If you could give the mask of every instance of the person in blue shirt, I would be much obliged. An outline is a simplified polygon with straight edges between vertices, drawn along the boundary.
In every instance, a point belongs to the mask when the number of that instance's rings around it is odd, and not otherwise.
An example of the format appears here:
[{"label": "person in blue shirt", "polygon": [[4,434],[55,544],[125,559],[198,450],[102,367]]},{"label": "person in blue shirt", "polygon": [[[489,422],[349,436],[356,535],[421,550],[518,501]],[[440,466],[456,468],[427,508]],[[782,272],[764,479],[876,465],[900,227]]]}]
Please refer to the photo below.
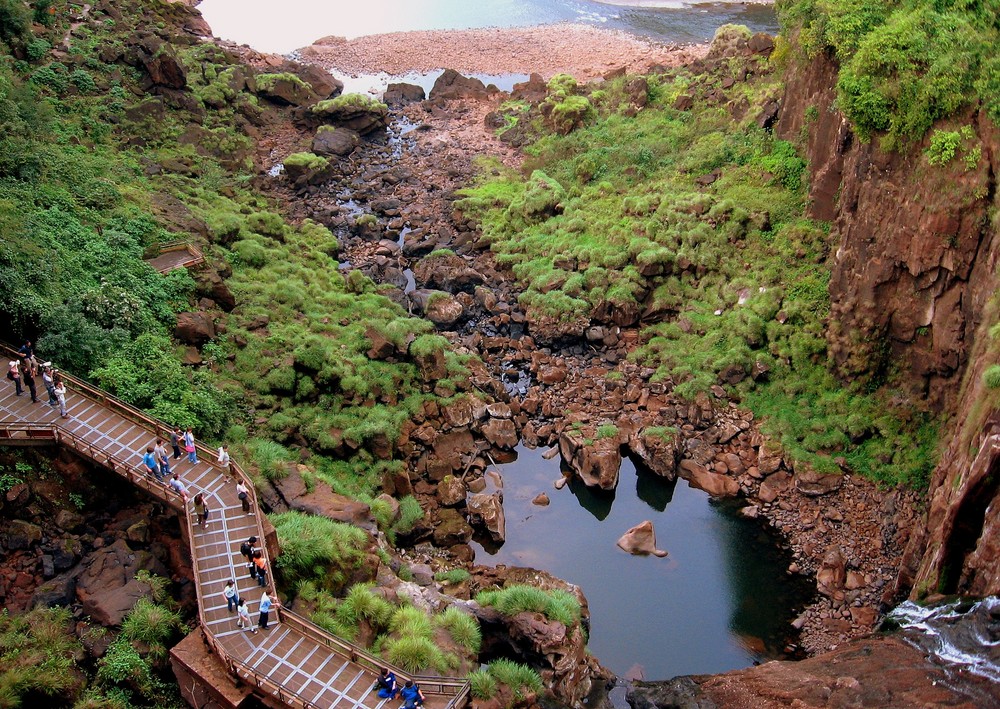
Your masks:
[{"label": "person in blue shirt", "polygon": [[376,680],[375,688],[379,697],[391,699],[395,697],[399,690],[395,674],[384,667],[380,669],[380,673]]},{"label": "person in blue shirt", "polygon": [[147,446],[145,454],[143,456],[143,464],[147,471],[155,477],[158,481],[162,482],[163,479],[159,464],[154,453],[154,448],[151,446]]},{"label": "person in blue shirt", "polygon": [[403,709],[412,709],[423,706],[425,699],[423,694],[419,687],[411,680],[407,680],[400,693],[400,697],[403,701]]},{"label": "person in blue shirt", "polygon": [[264,591],[261,597],[259,608],[259,621],[258,625],[261,630],[266,630],[268,626],[269,613],[273,607],[278,605],[272,601],[266,591]]}]

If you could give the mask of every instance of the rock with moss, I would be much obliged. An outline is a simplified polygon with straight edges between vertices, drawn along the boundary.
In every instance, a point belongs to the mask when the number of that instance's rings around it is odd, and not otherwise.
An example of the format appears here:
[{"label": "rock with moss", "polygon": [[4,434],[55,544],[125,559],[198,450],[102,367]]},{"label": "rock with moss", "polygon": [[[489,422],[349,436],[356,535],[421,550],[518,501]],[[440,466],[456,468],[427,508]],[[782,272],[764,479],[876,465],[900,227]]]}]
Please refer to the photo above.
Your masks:
[{"label": "rock with moss", "polygon": [[418,289],[411,294],[411,298],[427,318],[437,325],[448,326],[455,324],[465,315],[465,309],[461,302],[451,294],[446,292],[427,289]]},{"label": "rock with moss", "polygon": [[314,103],[317,99],[317,95],[311,85],[294,74],[288,72],[259,74],[256,78],[257,94],[279,105],[289,105],[300,106]]},{"label": "rock with moss", "polygon": [[308,112],[313,121],[350,129],[362,136],[387,127],[388,109],[385,104],[362,94],[352,93],[319,102],[310,107]]},{"label": "rock with moss", "polygon": [[329,176],[330,161],[324,157],[308,152],[290,154],[285,160],[284,165],[285,173],[295,185],[315,184],[321,182]]},{"label": "rock with moss", "polygon": [[312,143],[312,153],[323,156],[347,156],[359,145],[360,137],[357,132],[348,128],[324,125],[319,127]]}]

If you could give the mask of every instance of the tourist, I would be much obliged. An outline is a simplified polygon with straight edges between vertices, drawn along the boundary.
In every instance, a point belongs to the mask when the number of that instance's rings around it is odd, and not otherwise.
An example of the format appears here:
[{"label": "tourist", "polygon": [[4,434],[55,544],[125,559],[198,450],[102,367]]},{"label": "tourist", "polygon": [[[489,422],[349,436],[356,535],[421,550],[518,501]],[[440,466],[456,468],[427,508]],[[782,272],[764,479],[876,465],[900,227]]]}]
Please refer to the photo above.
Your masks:
[{"label": "tourist", "polygon": [[173,459],[180,459],[182,454],[181,447],[181,443],[183,439],[183,433],[179,427],[171,431],[170,440],[173,450]]},{"label": "tourist", "polygon": [[236,489],[238,497],[241,502],[243,512],[247,514],[252,514],[249,501],[250,493],[248,488],[243,480],[239,479],[237,482]]},{"label": "tourist", "polygon": [[253,562],[253,569],[251,572],[251,576],[255,573],[259,586],[266,587],[267,575],[266,561],[263,557],[262,552],[258,550],[254,553]]},{"label": "tourist", "polygon": [[52,369],[51,362],[46,362],[42,364],[42,376],[43,384],[47,392],[49,399],[48,404],[53,407],[58,406],[58,401],[55,394],[54,387],[54,370]]},{"label": "tourist", "polygon": [[240,551],[241,555],[244,556],[248,564],[252,564],[254,552],[256,551],[255,546],[258,540],[256,536],[250,536],[246,541],[241,544]]},{"label": "tourist", "polygon": [[253,633],[257,633],[257,629],[253,625],[249,614],[249,610],[245,599],[239,598],[237,606],[238,622],[236,627],[249,630]]},{"label": "tourist", "polygon": [[376,689],[379,697],[385,699],[394,699],[399,690],[396,677],[393,672],[389,671],[386,667],[382,667],[376,681],[374,689]]},{"label": "tourist", "polygon": [[161,476],[171,476],[171,471],[169,463],[169,458],[163,439],[157,438],[154,445],[153,452],[160,469]]},{"label": "tourist", "polygon": [[204,497],[203,493],[199,492],[194,496],[193,505],[197,519],[197,526],[209,527],[208,520],[211,510],[210,510]]},{"label": "tourist", "polygon": [[20,396],[23,392],[21,382],[21,376],[19,364],[15,359],[9,362],[9,367],[7,375],[8,379],[14,382],[16,394],[16,396]]},{"label": "tourist", "polygon": [[217,465],[225,471],[227,475],[227,483],[231,474],[231,458],[228,450],[229,446],[225,444],[219,447],[217,455]]},{"label": "tourist", "polygon": [[274,607],[281,607],[277,602],[273,602],[265,590],[262,594],[259,607],[259,621],[258,626],[262,629],[266,630],[268,626],[268,618],[270,610]]},{"label": "tourist", "polygon": [[35,371],[30,360],[25,359],[21,368],[21,374],[23,382],[27,387],[30,393],[32,403],[38,403],[35,379]]},{"label": "tourist", "polygon": [[179,475],[175,473],[169,483],[169,486],[175,490],[181,497],[185,504],[189,501],[188,492],[184,483],[180,480]]},{"label": "tourist", "polygon": [[19,348],[18,353],[23,357],[30,360],[34,359],[34,354],[33,345],[30,340],[26,340],[23,345]]},{"label": "tourist", "polygon": [[163,482],[162,476],[158,462],[156,458],[155,452],[153,447],[147,446],[145,453],[143,456],[143,465],[146,471],[147,472],[155,477],[159,482]]},{"label": "tourist", "polygon": [[238,597],[238,592],[234,580],[229,580],[226,584],[224,588],[223,594],[227,601],[227,611],[232,612],[238,605],[240,601]]},{"label": "tourist", "polygon": [[193,429],[189,427],[183,437],[185,448],[188,458],[188,462],[194,464],[198,464],[197,453]]},{"label": "tourist", "polygon": [[419,687],[411,680],[407,680],[400,693],[400,697],[403,701],[402,709],[413,709],[424,705],[425,698]]},{"label": "tourist", "polygon": [[54,391],[59,408],[61,418],[69,418],[66,406],[66,386],[59,374],[55,374],[53,379]]}]

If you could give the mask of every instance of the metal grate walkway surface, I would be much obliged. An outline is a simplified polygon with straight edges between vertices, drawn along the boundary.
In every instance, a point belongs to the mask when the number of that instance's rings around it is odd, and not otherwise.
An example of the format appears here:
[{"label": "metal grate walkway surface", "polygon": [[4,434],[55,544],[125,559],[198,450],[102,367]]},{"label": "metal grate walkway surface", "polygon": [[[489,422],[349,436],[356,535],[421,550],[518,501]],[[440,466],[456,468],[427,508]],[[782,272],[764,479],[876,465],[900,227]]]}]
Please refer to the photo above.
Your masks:
[{"label": "metal grate walkway surface", "polygon": [[[67,419],[43,401],[47,398],[39,376],[39,403],[32,403],[27,390],[18,398],[12,382],[4,380],[0,395],[0,445],[58,444],[74,449],[77,453],[121,475],[179,512],[187,529],[198,592],[199,620],[207,642],[234,675],[288,706],[356,709],[396,709],[400,702],[380,699],[372,690],[381,659],[327,633],[286,609],[273,610],[268,628],[255,633],[238,627],[236,612],[229,612],[222,590],[227,580],[235,579],[240,596],[246,599],[256,629],[261,588],[249,575],[238,547],[251,535],[264,540],[263,527],[254,504],[251,513],[243,513],[234,478],[214,464],[214,453],[200,446],[196,465],[188,462],[185,454],[178,460],[171,459],[171,467],[186,484],[190,499],[201,491],[211,512],[205,528],[198,527],[190,503],[186,506],[177,493],[145,472],[141,455],[167,428],[88,384],[67,377]],[[431,709],[443,709],[464,705],[468,697],[468,683],[460,679],[416,676]],[[273,580],[268,577],[268,592],[274,599]],[[234,475],[246,478],[237,464],[233,466]],[[411,677],[395,668],[398,677]]]}]

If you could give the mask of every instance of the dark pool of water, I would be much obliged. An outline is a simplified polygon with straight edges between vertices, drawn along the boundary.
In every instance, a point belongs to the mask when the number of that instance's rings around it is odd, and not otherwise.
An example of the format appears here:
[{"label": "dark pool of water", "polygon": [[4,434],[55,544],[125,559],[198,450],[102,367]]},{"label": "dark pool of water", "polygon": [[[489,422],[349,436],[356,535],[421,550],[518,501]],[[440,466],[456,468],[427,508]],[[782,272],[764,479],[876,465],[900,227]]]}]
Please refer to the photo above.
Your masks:
[{"label": "dark pool of water", "polygon": [[466,0],[371,0],[361,3],[331,2],[327,0],[285,0],[278,4],[270,0],[202,0],[199,9],[217,36],[251,46],[261,51],[285,53],[310,44],[320,37],[332,35],[350,38],[366,35],[397,31],[527,26],[568,21],[624,30],[659,41],[670,42],[704,41],[712,37],[716,28],[725,23],[743,24],[755,30],[774,32],[778,26],[771,6],[707,3],[664,2],[665,7],[634,7],[583,0],[490,0],[486,2],[470,2]]},{"label": "dark pool of water", "polygon": [[[646,679],[664,679],[683,674],[716,673],[781,655],[791,621],[809,598],[809,586],[787,577],[788,559],[756,522],[740,518],[733,507],[710,502],[708,496],[681,480],[671,484],[647,472],[638,472],[629,460],[623,464],[618,488],[614,494],[599,494],[575,482],[558,491],[552,485],[561,475],[559,459],[543,460],[541,451],[521,448],[515,462],[497,466],[503,478],[507,539],[500,549],[488,550],[477,544],[477,563],[517,565],[543,569],[582,587],[593,615],[589,649],[606,666],[621,675],[641,665]],[[647,519],[654,523],[658,547],[670,552],[667,558],[630,556],[616,547],[617,539],[629,528]],[[530,502],[540,492],[547,492],[552,504],[543,508]]]}]

